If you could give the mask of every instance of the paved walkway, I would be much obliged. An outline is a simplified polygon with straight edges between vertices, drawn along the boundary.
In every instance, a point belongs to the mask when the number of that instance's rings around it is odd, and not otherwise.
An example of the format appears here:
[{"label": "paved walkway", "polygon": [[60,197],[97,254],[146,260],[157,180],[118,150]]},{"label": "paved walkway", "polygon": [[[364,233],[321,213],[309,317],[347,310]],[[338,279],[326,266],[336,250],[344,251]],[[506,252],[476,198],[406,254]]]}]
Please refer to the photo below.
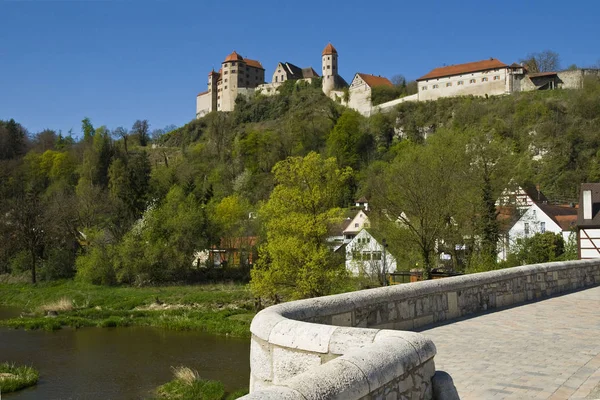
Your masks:
[{"label": "paved walkway", "polygon": [[421,331],[433,340],[437,348],[436,369],[448,372],[453,378],[459,394],[462,400],[499,399],[550,399],[554,400],[575,399],[600,399],[600,286],[582,291],[467,319]]}]

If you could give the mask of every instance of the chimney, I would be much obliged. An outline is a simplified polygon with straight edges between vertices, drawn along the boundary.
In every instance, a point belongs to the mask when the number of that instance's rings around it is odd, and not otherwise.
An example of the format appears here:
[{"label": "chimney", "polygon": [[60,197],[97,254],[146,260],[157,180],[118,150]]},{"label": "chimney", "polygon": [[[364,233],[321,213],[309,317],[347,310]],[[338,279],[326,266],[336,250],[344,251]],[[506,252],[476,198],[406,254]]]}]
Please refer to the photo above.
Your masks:
[{"label": "chimney", "polygon": [[583,216],[584,220],[591,220],[592,218],[592,194],[591,190],[583,190]]}]

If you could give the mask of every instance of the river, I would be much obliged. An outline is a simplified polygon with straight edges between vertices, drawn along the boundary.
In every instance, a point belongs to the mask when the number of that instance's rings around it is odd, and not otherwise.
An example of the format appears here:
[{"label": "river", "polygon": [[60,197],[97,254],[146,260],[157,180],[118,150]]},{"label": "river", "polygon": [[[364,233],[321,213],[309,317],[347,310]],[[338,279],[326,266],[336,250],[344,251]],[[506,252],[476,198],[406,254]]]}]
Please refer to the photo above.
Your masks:
[{"label": "river", "polygon": [[[140,399],[152,397],[152,389],[172,379],[172,367],[183,365],[197,370],[202,378],[222,381],[228,391],[249,387],[249,340],[223,337],[188,331],[183,332],[143,327],[122,328],[87,328],[78,330],[67,328],[55,332],[15,330],[0,328],[0,362],[8,361],[35,367],[40,372],[40,380],[36,386],[15,393],[2,395],[2,399],[18,400],[39,399]],[[14,316],[18,311],[0,307],[0,319]]]}]

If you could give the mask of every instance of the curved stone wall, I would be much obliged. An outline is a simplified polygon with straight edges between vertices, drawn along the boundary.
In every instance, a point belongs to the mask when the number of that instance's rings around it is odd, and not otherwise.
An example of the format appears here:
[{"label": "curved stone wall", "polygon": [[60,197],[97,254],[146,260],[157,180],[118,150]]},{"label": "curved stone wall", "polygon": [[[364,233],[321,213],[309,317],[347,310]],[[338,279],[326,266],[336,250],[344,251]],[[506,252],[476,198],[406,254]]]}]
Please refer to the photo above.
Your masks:
[{"label": "curved stone wall", "polygon": [[250,394],[245,399],[432,399],[431,379],[435,371],[434,362],[435,346],[428,338],[408,330],[494,308],[509,306],[600,283],[600,260],[587,260],[541,264],[362,291],[280,304],[261,311],[252,321]]}]

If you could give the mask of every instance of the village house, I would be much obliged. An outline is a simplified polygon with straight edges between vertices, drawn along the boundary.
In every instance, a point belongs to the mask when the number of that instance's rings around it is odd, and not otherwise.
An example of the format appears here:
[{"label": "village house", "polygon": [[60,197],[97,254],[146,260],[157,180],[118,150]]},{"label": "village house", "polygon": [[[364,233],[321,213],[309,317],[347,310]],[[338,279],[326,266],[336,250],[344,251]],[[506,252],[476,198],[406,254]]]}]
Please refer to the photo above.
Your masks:
[{"label": "village house", "polygon": [[600,183],[585,183],[581,185],[579,200],[580,204],[577,221],[578,254],[580,259],[595,259],[600,258]]},{"label": "village house", "polygon": [[346,246],[346,269],[354,275],[359,275],[368,276],[375,278],[387,273],[396,271],[397,262],[395,257],[387,251],[386,245],[383,239],[379,241],[376,239],[372,232],[367,229],[361,229],[356,236],[354,236]]}]

